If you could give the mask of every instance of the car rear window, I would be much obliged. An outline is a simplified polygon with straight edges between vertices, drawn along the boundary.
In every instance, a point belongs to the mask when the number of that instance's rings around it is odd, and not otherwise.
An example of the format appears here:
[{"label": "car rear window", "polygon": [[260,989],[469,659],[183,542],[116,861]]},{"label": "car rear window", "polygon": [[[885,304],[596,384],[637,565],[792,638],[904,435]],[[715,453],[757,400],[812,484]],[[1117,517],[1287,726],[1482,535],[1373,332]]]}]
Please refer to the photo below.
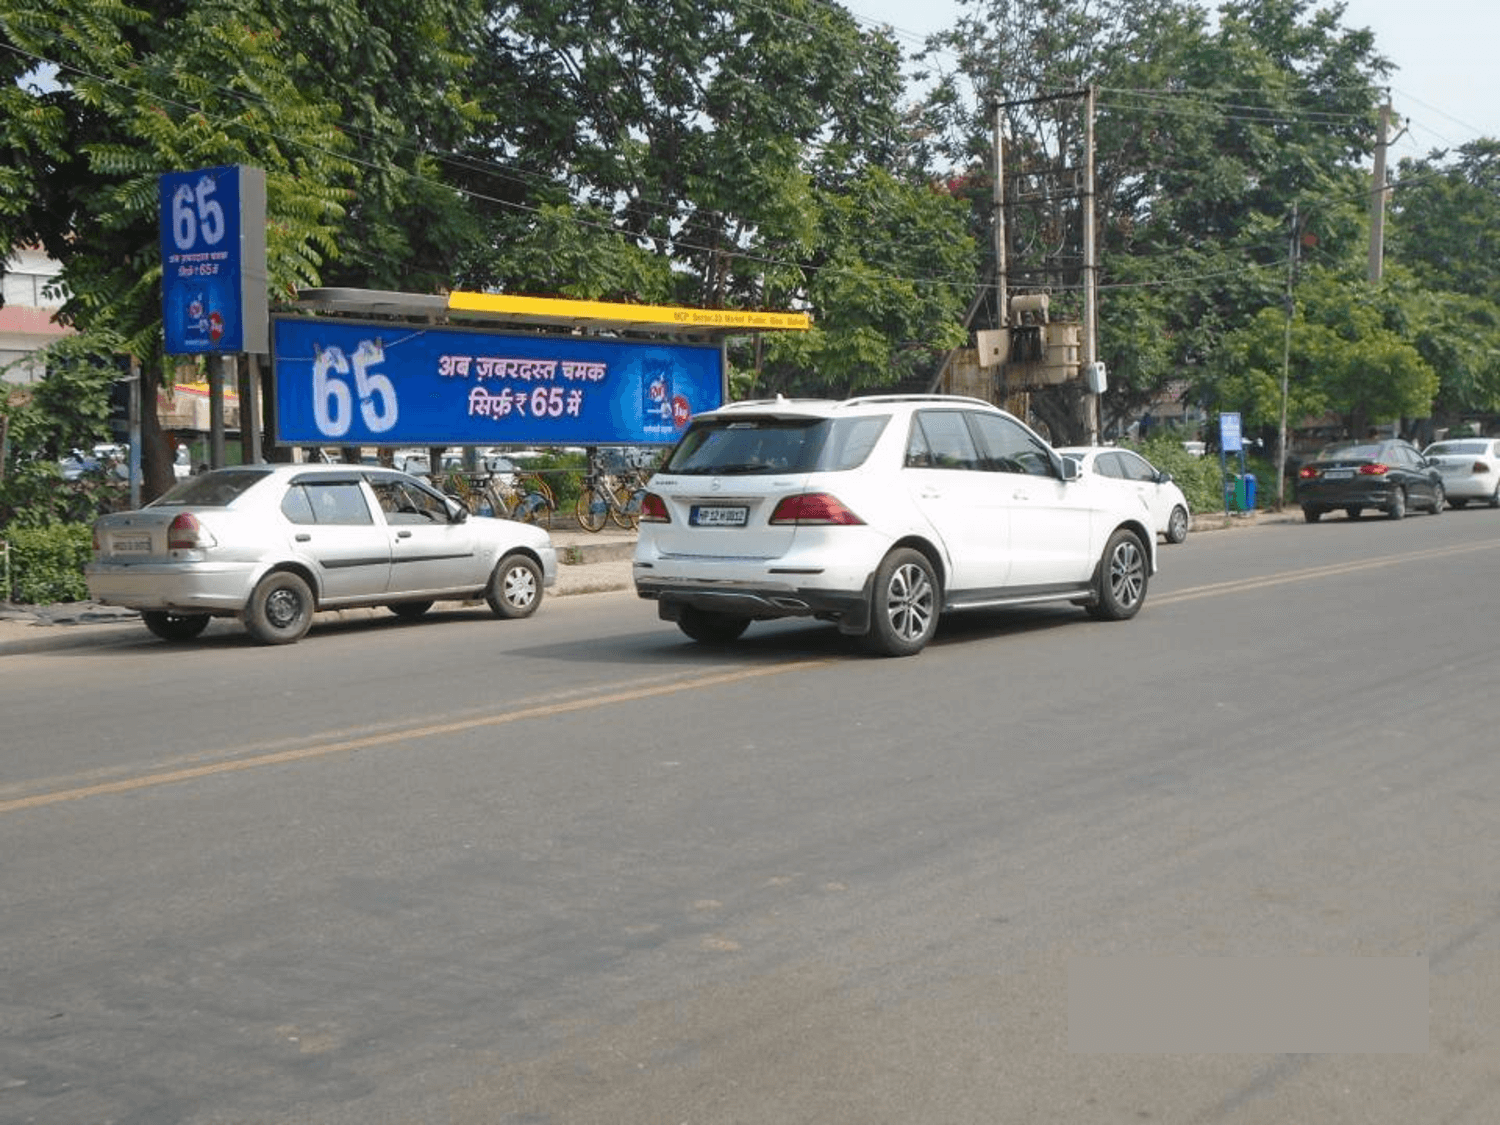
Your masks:
[{"label": "car rear window", "polygon": [[1449,455],[1482,455],[1489,452],[1489,443],[1484,441],[1455,441],[1436,444],[1427,450],[1428,456]]},{"label": "car rear window", "polygon": [[1349,460],[1376,460],[1382,456],[1383,448],[1380,444],[1351,443],[1327,447],[1319,452],[1316,459],[1320,461]]},{"label": "car rear window", "polygon": [[232,503],[253,486],[271,474],[269,469],[233,469],[213,471],[184,479],[150,505],[154,507],[168,506],[223,507]]},{"label": "car rear window", "polygon": [[673,451],[663,472],[691,475],[759,475],[792,472],[846,471],[863,465],[890,419],[890,415],[864,415],[850,419],[736,417],[696,422]]}]

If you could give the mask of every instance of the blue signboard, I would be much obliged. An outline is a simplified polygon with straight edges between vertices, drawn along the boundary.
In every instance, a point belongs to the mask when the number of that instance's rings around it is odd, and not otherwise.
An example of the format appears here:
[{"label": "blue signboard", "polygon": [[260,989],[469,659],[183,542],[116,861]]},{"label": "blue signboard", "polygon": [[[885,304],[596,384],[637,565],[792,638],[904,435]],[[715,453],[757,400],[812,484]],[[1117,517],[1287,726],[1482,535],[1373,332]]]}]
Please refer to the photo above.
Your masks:
[{"label": "blue signboard", "polygon": [[1219,415],[1220,423],[1220,448],[1224,453],[1239,452],[1243,451],[1241,416],[1238,412],[1224,412]]},{"label": "blue signboard", "polygon": [[667,444],[675,441],[694,414],[723,405],[725,381],[722,350],[718,347],[551,335],[516,335],[465,329],[427,329],[392,323],[361,323],[305,317],[272,320],[275,439],[280,444],[373,446]]},{"label": "blue signboard", "polygon": [[160,181],[163,318],[166,354],[262,352],[266,351],[266,322],[265,177],[262,169],[238,166],[226,166],[162,175]]}]

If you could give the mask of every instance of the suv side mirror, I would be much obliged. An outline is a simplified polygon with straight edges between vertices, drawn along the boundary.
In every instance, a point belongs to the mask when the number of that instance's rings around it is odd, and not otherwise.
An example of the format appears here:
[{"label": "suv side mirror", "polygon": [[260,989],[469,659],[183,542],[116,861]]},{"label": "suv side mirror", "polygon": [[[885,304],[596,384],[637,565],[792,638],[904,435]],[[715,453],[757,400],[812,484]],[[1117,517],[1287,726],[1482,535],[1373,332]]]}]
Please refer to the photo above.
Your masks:
[{"label": "suv side mirror", "polygon": [[1080,463],[1072,458],[1059,455],[1055,456],[1060,465],[1060,475],[1062,480],[1069,481],[1079,479],[1082,474]]}]

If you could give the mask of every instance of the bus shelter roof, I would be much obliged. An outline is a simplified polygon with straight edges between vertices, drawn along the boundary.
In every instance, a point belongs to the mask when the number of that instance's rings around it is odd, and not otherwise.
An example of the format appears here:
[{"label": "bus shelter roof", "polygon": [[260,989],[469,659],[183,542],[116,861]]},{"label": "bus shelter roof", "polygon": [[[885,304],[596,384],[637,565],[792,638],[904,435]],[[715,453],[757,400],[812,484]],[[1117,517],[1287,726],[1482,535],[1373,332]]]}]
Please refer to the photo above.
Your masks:
[{"label": "bus shelter roof", "polygon": [[463,292],[432,295],[348,288],[301,289],[290,307],[309,311],[373,317],[387,317],[426,322],[468,322],[500,328],[520,328],[611,333],[702,340],[713,340],[760,331],[807,331],[811,326],[809,314],[789,311],[725,310]]}]

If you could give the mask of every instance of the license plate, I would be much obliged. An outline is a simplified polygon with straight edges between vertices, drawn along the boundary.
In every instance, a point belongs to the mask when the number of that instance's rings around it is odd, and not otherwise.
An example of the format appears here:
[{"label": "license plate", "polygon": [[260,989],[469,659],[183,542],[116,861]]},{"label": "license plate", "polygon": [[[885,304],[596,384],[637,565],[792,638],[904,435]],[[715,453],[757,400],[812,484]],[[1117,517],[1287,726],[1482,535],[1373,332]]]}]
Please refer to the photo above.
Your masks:
[{"label": "license plate", "polygon": [[1351,479],[1354,475],[1353,470],[1330,470],[1323,473],[1323,478],[1327,480],[1332,480]]},{"label": "license plate", "polygon": [[111,539],[113,554],[148,554],[151,549],[151,543],[149,535],[134,535],[124,536],[116,535]]},{"label": "license plate", "polygon": [[748,508],[744,506],[714,505],[692,506],[689,522],[694,526],[717,527],[741,527],[747,523]]}]

